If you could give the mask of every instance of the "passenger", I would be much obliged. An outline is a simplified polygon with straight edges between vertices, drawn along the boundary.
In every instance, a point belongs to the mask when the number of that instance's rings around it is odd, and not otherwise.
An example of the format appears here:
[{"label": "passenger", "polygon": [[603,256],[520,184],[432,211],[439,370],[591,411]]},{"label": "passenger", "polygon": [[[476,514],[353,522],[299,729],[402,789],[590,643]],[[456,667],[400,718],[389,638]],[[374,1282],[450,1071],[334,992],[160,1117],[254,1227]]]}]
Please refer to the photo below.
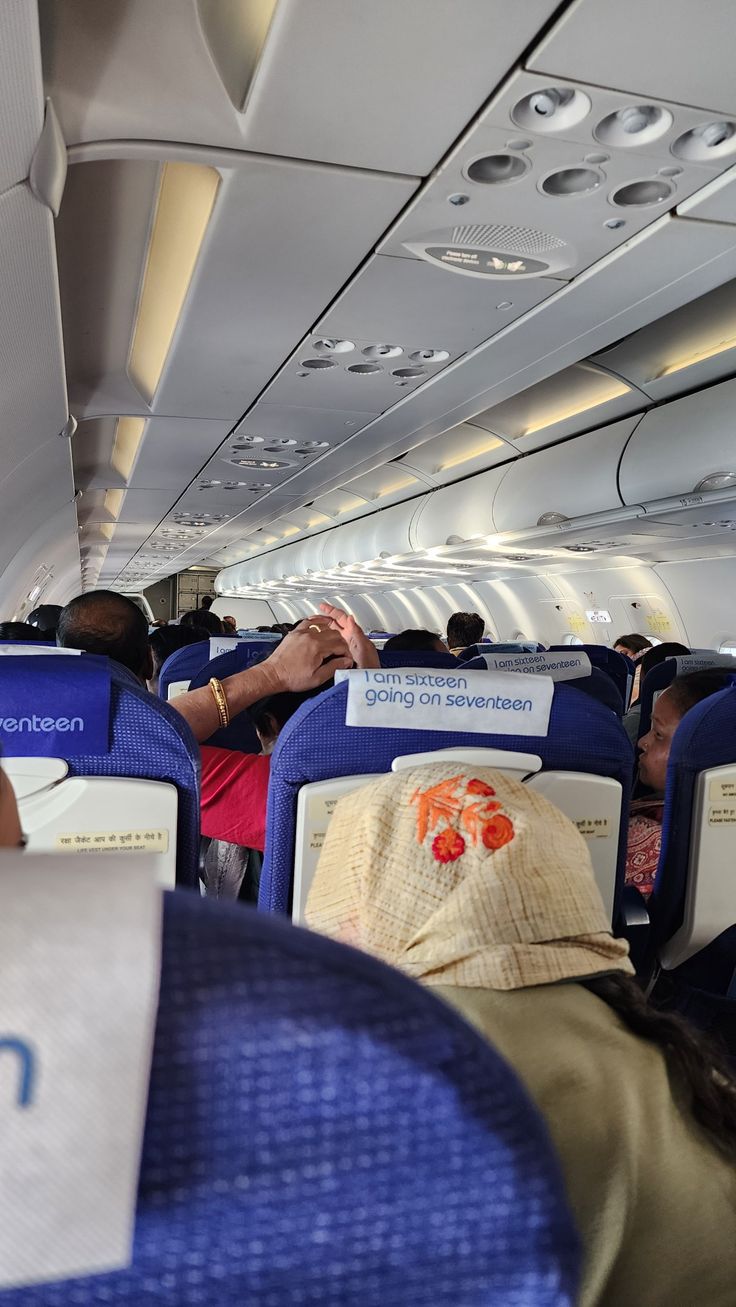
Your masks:
[{"label": "passenger", "polygon": [[198,742],[206,741],[223,723],[217,700],[221,695],[228,721],[246,709],[256,708],[256,726],[265,752],[259,755],[206,746],[201,747],[202,771],[201,827],[203,836],[262,851],[265,844],[266,806],[270,765],[270,752],[283,725],[305,698],[330,684],[337,668],[379,666],[378,653],[354,619],[339,609],[323,603],[320,615],[303,620],[264,660],[217,683],[214,692],[211,684],[178,697],[170,703],[188,722]]},{"label": "passenger", "polygon": [[237,622],[235,616],[225,616],[221,619],[225,636],[226,635],[233,636],[237,636]]},{"label": "passenger", "polygon": [[147,682],[148,690],[154,694],[159,694],[159,682],[161,669],[165,661],[180,648],[209,639],[209,632],[201,627],[176,625],[178,626],[162,625],[148,634],[152,660],[152,673]]},{"label": "passenger", "polygon": [[114,592],[102,590],[88,592],[70,601],[61,612],[57,633],[57,644],[61,647],[82,650],[89,653],[106,655],[128,669],[144,686],[151,679],[153,671],[146,616],[131,599]]},{"label": "passenger", "polygon": [[730,672],[719,669],[707,669],[676,677],[668,688],[660,694],[653,708],[650,731],[639,740],[639,780],[655,792],[651,797],[635,800],[630,807],[626,869],[626,883],[635,886],[646,899],[652,892],[661,850],[667,765],[674,732],[687,711],[700,701],[721,690],[730,682]]},{"label": "passenger", "polygon": [[220,636],[224,633],[222,621],[207,608],[202,607],[198,609],[191,610],[182,615],[180,622],[180,626],[192,626],[205,629],[209,635]]},{"label": "passenger", "polygon": [[448,649],[438,635],[428,630],[420,629],[408,629],[388,639],[384,646],[384,652],[430,652],[447,654]]},{"label": "passenger", "polygon": [[624,715],[623,724],[633,744],[636,744],[639,735],[641,710],[640,697],[644,680],[651,670],[669,658],[690,654],[690,650],[683,645],[676,642],[665,642],[644,652],[639,659],[635,677],[631,703],[628,712]]},{"label": "passenger", "polygon": [[647,650],[652,648],[651,642],[645,637],[636,633],[632,633],[618,638],[614,643],[614,650],[625,655],[636,662]]},{"label": "passenger", "polygon": [[36,627],[26,622],[14,621],[0,622],[0,643],[16,642],[21,643],[36,643],[41,641],[45,638]]},{"label": "passenger", "polygon": [[626,942],[614,938],[594,878],[586,843],[569,820],[545,798],[501,773],[448,762],[383,776],[337,802],[307,904],[307,923],[313,928],[368,952],[426,985],[478,1027],[518,1072],[544,1115],[560,1158],[585,1251],[579,1307],[668,1307],[672,1304],[733,1307],[736,1276],[736,1089],[720,1057],[679,1019],[651,1009],[634,980]]},{"label": "passenger", "polygon": [[447,645],[451,653],[458,655],[470,646],[478,644],[482,639],[485,632],[485,622],[479,614],[474,612],[456,612],[449,619],[447,627]]},{"label": "passenger", "polygon": [[215,596],[206,595],[201,598],[200,607],[208,612],[211,608],[215,600]]},{"label": "passenger", "polygon": [[55,641],[59,618],[62,610],[61,605],[51,604],[46,604],[39,606],[30,613],[26,619],[29,624],[37,628],[41,634],[41,638],[48,641]]}]

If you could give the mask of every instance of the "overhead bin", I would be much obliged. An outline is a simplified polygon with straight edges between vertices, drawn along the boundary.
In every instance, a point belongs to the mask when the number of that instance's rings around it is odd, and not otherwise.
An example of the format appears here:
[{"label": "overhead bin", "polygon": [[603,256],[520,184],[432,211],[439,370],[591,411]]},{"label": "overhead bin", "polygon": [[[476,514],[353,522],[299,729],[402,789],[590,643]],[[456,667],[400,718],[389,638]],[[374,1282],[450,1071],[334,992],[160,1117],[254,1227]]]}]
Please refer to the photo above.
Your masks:
[{"label": "overhead bin", "polygon": [[508,465],[491,469],[478,475],[439,489],[424,498],[414,524],[412,547],[420,550],[441,547],[474,537],[492,535],[497,529],[494,516],[494,501],[498,490],[508,471]]},{"label": "overhead bin", "polygon": [[412,525],[421,508],[421,500],[414,498],[324,534],[323,568],[328,569],[336,567],[341,563],[348,564],[373,560],[382,557],[409,553],[413,548]]},{"label": "overhead bin", "polygon": [[631,434],[641,419],[638,415],[633,415],[567,442],[541,450],[529,457],[510,464],[493,505],[495,529],[500,532],[521,530],[621,507],[621,502],[617,487],[617,472],[620,459]]},{"label": "overhead bin", "polygon": [[619,487],[624,504],[632,504],[725,488],[736,483],[736,443],[733,432],[733,415],[736,402],[736,380],[731,380],[647,412],[637,427],[624,451],[619,474]]}]

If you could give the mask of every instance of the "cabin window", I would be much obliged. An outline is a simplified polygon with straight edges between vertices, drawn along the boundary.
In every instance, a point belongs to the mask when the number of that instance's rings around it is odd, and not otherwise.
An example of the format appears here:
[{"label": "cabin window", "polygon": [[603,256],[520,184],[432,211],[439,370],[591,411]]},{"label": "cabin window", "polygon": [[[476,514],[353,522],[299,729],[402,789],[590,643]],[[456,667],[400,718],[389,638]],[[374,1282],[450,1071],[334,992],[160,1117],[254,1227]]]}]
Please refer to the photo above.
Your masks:
[{"label": "cabin window", "polygon": [[729,637],[719,645],[719,653],[735,657],[736,657],[736,636],[733,637]]}]

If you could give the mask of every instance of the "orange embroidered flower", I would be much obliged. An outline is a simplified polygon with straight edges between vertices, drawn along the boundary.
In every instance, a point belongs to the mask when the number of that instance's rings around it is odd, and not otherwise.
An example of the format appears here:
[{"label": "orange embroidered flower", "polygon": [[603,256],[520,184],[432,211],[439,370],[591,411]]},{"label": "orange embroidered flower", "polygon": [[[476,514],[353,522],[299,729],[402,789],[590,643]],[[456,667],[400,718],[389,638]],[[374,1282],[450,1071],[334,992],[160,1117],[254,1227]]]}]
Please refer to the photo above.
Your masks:
[{"label": "orange embroidered flower", "polygon": [[432,851],[436,860],[442,863],[447,863],[457,860],[465,851],[465,842],[462,836],[451,827],[447,827],[436,835],[432,843]]},{"label": "orange embroidered flower", "polygon": [[468,794],[487,796],[494,796],[496,792],[492,787],[483,781],[478,779],[473,779],[468,782],[467,789]]},{"label": "orange embroidered flower", "polygon": [[502,813],[493,817],[484,825],[482,839],[485,847],[492,850],[497,850],[509,842],[514,838],[514,827],[510,819]]}]

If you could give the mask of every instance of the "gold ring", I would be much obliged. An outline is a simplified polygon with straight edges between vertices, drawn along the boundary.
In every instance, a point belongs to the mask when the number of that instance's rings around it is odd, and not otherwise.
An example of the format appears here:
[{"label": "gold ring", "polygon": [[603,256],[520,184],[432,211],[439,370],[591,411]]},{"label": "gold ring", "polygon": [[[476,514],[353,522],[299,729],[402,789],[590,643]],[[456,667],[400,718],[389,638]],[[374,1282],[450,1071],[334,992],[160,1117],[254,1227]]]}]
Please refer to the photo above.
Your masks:
[{"label": "gold ring", "polygon": [[314,630],[318,632],[322,632],[323,628],[315,624],[310,624],[308,627],[309,630]]}]

